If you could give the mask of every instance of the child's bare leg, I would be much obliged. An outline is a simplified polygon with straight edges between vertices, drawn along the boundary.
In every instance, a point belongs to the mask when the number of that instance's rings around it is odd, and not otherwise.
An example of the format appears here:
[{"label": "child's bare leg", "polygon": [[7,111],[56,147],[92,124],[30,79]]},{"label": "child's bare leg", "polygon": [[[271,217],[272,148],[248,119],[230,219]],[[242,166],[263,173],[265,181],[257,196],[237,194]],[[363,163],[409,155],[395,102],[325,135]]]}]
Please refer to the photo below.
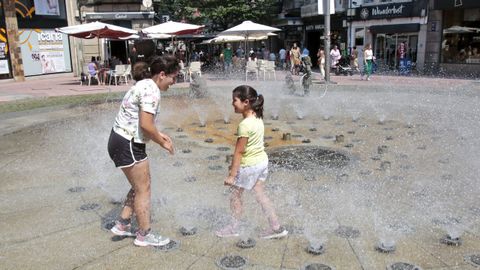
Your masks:
[{"label": "child's bare leg", "polygon": [[120,216],[122,219],[130,219],[133,214],[134,205],[135,193],[134,189],[132,188],[131,188],[127,195],[127,197],[122,210]]},{"label": "child's bare leg", "polygon": [[281,227],[280,226],[277,215],[276,214],[271,201],[265,193],[264,188],[264,182],[262,181],[257,181],[253,189],[255,193],[255,197],[256,201],[260,204],[264,213],[267,217],[271,227],[273,230],[277,230]]},{"label": "child's bare leg", "polygon": [[243,213],[243,199],[242,201],[243,188],[236,187],[232,187],[233,190],[231,194],[230,201],[230,206],[234,220],[236,226],[241,217]]},{"label": "child's bare leg", "polygon": [[150,227],[150,213],[151,191],[150,187],[151,181],[150,175],[149,164],[148,160],[146,160],[129,167],[121,169],[125,174],[135,192],[133,207],[134,212],[136,216],[139,227],[143,232],[147,231]]}]

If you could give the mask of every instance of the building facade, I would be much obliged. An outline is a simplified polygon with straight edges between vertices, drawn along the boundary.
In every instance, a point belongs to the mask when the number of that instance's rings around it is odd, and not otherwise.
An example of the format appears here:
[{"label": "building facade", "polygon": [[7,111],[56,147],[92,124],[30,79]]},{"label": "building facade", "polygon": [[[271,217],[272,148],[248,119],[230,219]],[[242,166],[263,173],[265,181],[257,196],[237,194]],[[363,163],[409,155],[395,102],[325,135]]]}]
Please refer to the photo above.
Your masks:
[{"label": "building facade", "polygon": [[351,1],[349,7],[347,16],[348,22],[349,43],[351,47],[355,46],[360,50],[367,44],[371,45],[375,55],[377,65],[386,69],[393,70],[398,68],[402,59],[408,59],[417,70],[422,70],[424,65],[426,41],[426,32],[428,17],[428,3],[424,0],[411,1],[403,0],[394,1],[378,0],[364,0],[363,2],[359,1]]},{"label": "building facade", "polygon": [[55,28],[68,25],[65,1],[61,0],[44,1],[16,0],[15,5],[17,25],[18,29],[15,32],[15,39],[18,39],[17,48],[9,46],[8,38],[6,33],[13,29],[8,29],[5,22],[6,16],[5,17],[4,2],[8,0],[1,0],[0,33],[0,79],[13,78],[15,70],[11,62],[9,55],[12,49],[20,52],[19,56],[23,65],[23,72],[24,76],[32,76],[56,73],[71,72],[72,70],[69,41],[66,35],[55,32]]},{"label": "building facade", "polygon": [[442,73],[455,74],[463,77],[465,76],[478,78],[480,73],[480,1],[476,0],[431,0],[430,7],[427,34],[426,67],[428,67],[429,71]]},{"label": "building facade", "polygon": [[[74,19],[70,24],[79,24],[98,21],[136,30],[139,30],[154,24],[155,14],[153,10],[153,6],[143,6],[142,1],[136,0],[77,0],[71,1],[70,9]],[[106,61],[115,56],[124,63],[128,62],[129,55],[133,45],[132,41],[101,39],[99,42],[97,39],[83,40],[72,38],[72,45],[78,54],[75,61],[79,70],[94,57],[100,56],[102,60]],[[78,71],[74,73],[78,74]]]}]

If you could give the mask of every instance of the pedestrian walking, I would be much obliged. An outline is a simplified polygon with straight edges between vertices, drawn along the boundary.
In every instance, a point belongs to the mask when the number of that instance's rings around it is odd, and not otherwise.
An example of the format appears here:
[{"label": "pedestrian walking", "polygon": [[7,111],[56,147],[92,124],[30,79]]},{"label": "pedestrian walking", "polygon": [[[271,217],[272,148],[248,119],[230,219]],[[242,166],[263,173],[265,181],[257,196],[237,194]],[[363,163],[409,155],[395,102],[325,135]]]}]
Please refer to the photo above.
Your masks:
[{"label": "pedestrian walking", "polygon": [[372,49],[370,44],[366,44],[365,46],[364,53],[364,74],[361,75],[361,80],[363,80],[363,75],[366,75],[366,80],[369,81],[372,73],[373,64],[374,58]]},{"label": "pedestrian walking", "polygon": [[325,55],[324,48],[322,47],[320,47],[317,53],[318,63],[322,77],[322,79],[325,79]]},{"label": "pedestrian walking", "polygon": [[270,227],[260,236],[265,239],[278,238],[288,235],[288,231],[283,227],[280,224],[272,203],[265,193],[264,187],[268,172],[268,157],[264,149],[264,132],[263,113],[264,97],[258,94],[256,90],[250,86],[246,85],[241,85],[234,89],[232,95],[233,100],[232,103],[235,113],[242,114],[243,118],[237,129],[237,140],[228,177],[224,180],[224,184],[230,186],[232,191],[230,199],[230,206],[232,213],[232,223],[215,233],[219,237],[226,237],[239,236],[239,230],[240,220],[243,210],[243,204],[242,195],[245,190],[253,190],[257,201],[262,209],[269,222]]},{"label": "pedestrian walking", "polygon": [[[116,167],[122,170],[131,186],[119,218],[111,229],[113,234],[121,236],[136,236],[134,244],[138,246],[161,246],[169,243],[169,238],[162,236],[151,231],[150,211],[151,205],[151,182],[149,162],[146,152],[146,143],[152,140],[173,155],[174,151],[173,142],[169,136],[157,130],[154,122],[159,110],[160,91],[166,91],[175,83],[179,70],[178,60],[173,55],[155,56],[150,66],[142,62],[138,62],[133,69],[135,79],[140,80],[125,94],[114,123],[108,143],[108,152]],[[131,230],[131,217],[135,215],[139,228],[134,234]]]}]

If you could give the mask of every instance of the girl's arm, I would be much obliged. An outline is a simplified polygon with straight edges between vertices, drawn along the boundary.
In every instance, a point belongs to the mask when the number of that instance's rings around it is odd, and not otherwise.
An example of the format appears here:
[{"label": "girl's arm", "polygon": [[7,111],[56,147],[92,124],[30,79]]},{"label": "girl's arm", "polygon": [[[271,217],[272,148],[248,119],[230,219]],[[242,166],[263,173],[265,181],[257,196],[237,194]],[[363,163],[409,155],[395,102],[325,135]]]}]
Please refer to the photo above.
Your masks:
[{"label": "girl's arm", "polygon": [[154,115],[148,112],[140,111],[140,117],[139,121],[140,127],[145,135],[165,149],[171,154],[174,154],[173,143],[169,136],[158,131],[154,123]]},{"label": "girl's arm", "polygon": [[240,167],[241,159],[248,141],[248,137],[241,137],[237,139],[237,140],[232,160],[232,162],[229,174],[227,178],[225,179],[224,184],[227,185],[233,185],[235,180],[235,178]]}]

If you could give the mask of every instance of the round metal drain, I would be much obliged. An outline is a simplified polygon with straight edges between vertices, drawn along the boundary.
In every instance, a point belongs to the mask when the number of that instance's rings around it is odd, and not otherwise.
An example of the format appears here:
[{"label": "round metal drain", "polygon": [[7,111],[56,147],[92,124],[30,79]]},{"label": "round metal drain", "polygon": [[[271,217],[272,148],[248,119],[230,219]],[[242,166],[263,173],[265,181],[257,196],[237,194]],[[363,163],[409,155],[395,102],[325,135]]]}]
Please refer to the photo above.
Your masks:
[{"label": "round metal drain", "polygon": [[181,162],[178,161],[172,164],[174,165],[172,166],[177,167],[182,167],[184,164]]},{"label": "round metal drain", "polygon": [[310,244],[306,249],[307,252],[314,255],[320,255],[324,253],[325,251],[325,249],[323,245],[314,246]]},{"label": "round metal drain", "polygon": [[179,229],[179,232],[184,236],[188,236],[195,235],[197,232],[197,228],[195,227],[187,228],[183,226]]},{"label": "round metal drain", "polygon": [[215,141],[211,138],[208,138],[204,140],[204,142],[208,143],[212,143]]},{"label": "round metal drain", "polygon": [[465,256],[464,260],[468,263],[474,266],[479,267],[480,267],[480,254],[473,254],[471,255]]},{"label": "round metal drain", "polygon": [[314,170],[322,167],[333,168],[341,168],[347,165],[351,159],[344,154],[324,148],[312,146],[290,146],[286,147],[277,148],[269,152],[269,159],[273,167],[281,168],[289,170],[306,170],[310,169]]},{"label": "round metal drain", "polygon": [[88,211],[95,210],[100,208],[100,204],[94,203],[89,203],[81,205],[79,209],[83,211]]},{"label": "round metal drain", "polygon": [[310,263],[312,264],[308,264],[302,267],[302,270],[333,270],[335,269],[327,265],[319,263]]},{"label": "round metal drain", "polygon": [[304,229],[305,228],[294,225],[285,225],[285,229],[287,230],[290,235],[296,234],[299,235],[297,234],[302,234],[304,233]]},{"label": "round metal drain", "polygon": [[455,246],[460,246],[462,243],[462,241],[460,237],[456,237],[452,238],[453,237],[447,234],[442,239],[441,237],[440,242],[446,245]]},{"label": "round metal drain", "polygon": [[210,160],[217,160],[221,157],[217,155],[211,155],[213,156],[209,156],[205,159]]},{"label": "round metal drain", "polygon": [[302,143],[309,144],[307,143],[311,143],[311,140],[309,139],[306,139],[302,140]]},{"label": "round metal drain", "polygon": [[348,180],[349,175],[345,173],[342,174],[338,175],[337,174],[336,180],[337,178],[337,182],[344,182]]},{"label": "round metal drain", "polygon": [[85,187],[77,186],[75,187],[69,188],[68,191],[72,193],[76,193],[83,192],[87,189]]},{"label": "round metal drain", "polygon": [[396,249],[395,243],[393,242],[379,242],[375,248],[375,250],[376,250],[383,253],[393,253]]},{"label": "round metal drain", "polygon": [[391,169],[391,162],[389,161],[382,161],[380,165],[380,170],[384,171],[387,170]]},{"label": "round metal drain", "polygon": [[224,168],[220,165],[211,165],[213,166],[208,166],[209,170],[216,171],[221,170]]},{"label": "round metal drain", "polygon": [[166,251],[164,252],[175,250],[179,248],[180,246],[180,242],[176,240],[171,239],[169,243],[166,245],[162,246],[158,246],[154,247],[156,250],[161,251]]},{"label": "round metal drain", "polygon": [[382,146],[378,146],[377,150],[378,154],[383,154],[387,152],[388,146],[384,145],[380,145]]},{"label": "round metal drain", "polygon": [[390,177],[390,180],[395,181],[403,181],[405,178],[402,176],[401,176],[394,175]]},{"label": "round metal drain", "polygon": [[454,178],[452,174],[445,174],[441,176],[441,179],[443,180],[450,181],[454,179],[452,178]]},{"label": "round metal drain", "polygon": [[247,265],[247,261],[244,257],[237,255],[228,255],[216,261],[217,266],[221,268],[222,269],[227,270],[242,269]]},{"label": "round metal drain", "polygon": [[184,149],[183,148],[182,153],[186,153],[184,154],[189,153],[193,152],[189,149]]},{"label": "round metal drain", "polygon": [[184,181],[191,183],[192,182],[196,182],[197,180],[198,179],[194,176],[189,176],[185,178],[184,177]]},{"label": "round metal drain", "polygon": [[389,270],[421,270],[421,268],[412,264],[407,263],[403,262],[399,262],[395,263],[388,265],[386,269]]},{"label": "round metal drain", "polygon": [[362,170],[358,173],[363,176],[371,175],[372,173],[372,171],[370,170]]},{"label": "round metal drain", "polygon": [[228,147],[218,147],[217,150],[220,151],[224,151],[222,152],[228,151],[231,149]]},{"label": "round metal drain", "polygon": [[340,237],[345,238],[358,238],[360,235],[360,231],[350,226],[340,226],[335,230],[335,234]]},{"label": "round metal drain", "polygon": [[243,249],[252,248],[256,245],[256,241],[252,238],[247,238],[249,239],[244,240],[246,239],[239,240],[236,244],[236,246]]}]

